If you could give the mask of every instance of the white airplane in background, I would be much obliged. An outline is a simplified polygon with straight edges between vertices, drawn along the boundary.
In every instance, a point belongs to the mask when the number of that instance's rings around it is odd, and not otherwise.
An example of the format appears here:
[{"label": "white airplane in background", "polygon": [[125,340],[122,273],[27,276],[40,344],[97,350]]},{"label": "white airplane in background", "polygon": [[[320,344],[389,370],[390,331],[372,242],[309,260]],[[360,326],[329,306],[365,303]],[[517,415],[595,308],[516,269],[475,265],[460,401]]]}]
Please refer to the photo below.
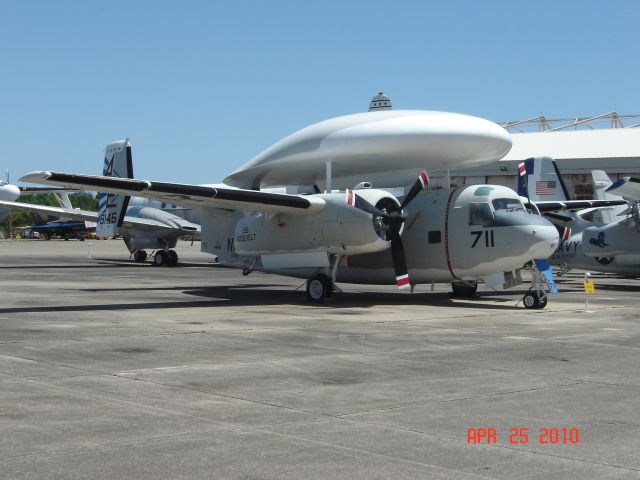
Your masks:
[{"label": "white airplane in background", "polygon": [[[543,217],[527,213],[517,193],[503,186],[482,185],[427,191],[428,176],[422,171],[401,202],[382,187],[398,187],[393,174],[386,175],[392,184],[371,185],[367,176],[387,172],[449,169],[473,166],[496,161],[509,151],[512,140],[506,131],[492,122],[471,116],[441,112],[395,110],[349,115],[312,125],[280,141],[225,179],[226,185],[198,185],[45,171],[28,173],[21,180],[65,187],[95,189],[116,196],[133,195],[201,210],[202,250],[214,254],[221,264],[239,268],[245,273],[257,270],[307,279],[307,298],[318,303],[338,290],[335,281],[372,284],[396,284],[401,288],[435,282],[448,282],[473,293],[478,280],[495,289],[520,283],[519,270],[534,259],[548,258],[558,245],[557,229]],[[263,187],[286,185],[324,187],[325,192],[306,195],[283,194],[256,190]],[[526,308],[540,308],[546,304],[546,294],[538,288],[525,296]],[[98,224],[116,230],[121,220],[113,212],[98,219]],[[352,189],[343,186],[354,177],[359,180]]]}]

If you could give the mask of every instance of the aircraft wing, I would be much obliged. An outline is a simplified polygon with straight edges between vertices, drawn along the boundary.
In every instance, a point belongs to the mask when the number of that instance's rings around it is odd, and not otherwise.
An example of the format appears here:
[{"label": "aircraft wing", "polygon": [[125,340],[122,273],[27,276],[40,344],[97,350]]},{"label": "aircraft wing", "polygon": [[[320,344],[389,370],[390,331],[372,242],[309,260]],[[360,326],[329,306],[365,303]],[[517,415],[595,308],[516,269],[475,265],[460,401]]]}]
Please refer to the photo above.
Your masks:
[{"label": "aircraft wing", "polygon": [[97,212],[86,211],[82,210],[71,210],[59,207],[55,207],[36,204],[24,203],[20,202],[0,201],[0,207],[10,208],[14,210],[25,211],[36,213],[54,215],[56,216],[73,220],[78,220],[95,222],[97,218]]},{"label": "aircraft wing", "polygon": [[626,204],[626,200],[568,200],[564,201],[541,201],[533,202],[541,213],[551,212],[555,212],[563,210],[580,210],[588,208],[601,208]]},{"label": "aircraft wing", "polygon": [[44,171],[42,172],[31,172],[23,177],[20,181],[62,186],[66,188],[88,188],[107,193],[132,195],[154,199],[184,206],[200,208],[207,207],[242,210],[254,210],[277,213],[306,214],[320,210],[325,207],[325,201],[317,197],[283,194],[231,188],[222,188],[199,185],[172,183],[143,180]]},{"label": "aircraft wing", "polygon": [[[98,216],[97,212],[73,209],[73,210],[57,207],[17,202],[0,201],[0,207],[5,207],[15,210],[26,211],[43,214],[54,215],[65,219],[96,222]],[[153,231],[157,233],[160,230],[173,233],[182,231],[186,234],[200,234],[200,225],[189,222],[185,220],[178,222],[172,220],[171,225],[159,221],[131,216],[125,216],[122,227]]]},{"label": "aircraft wing", "polygon": [[18,188],[22,194],[36,194],[59,193],[74,193],[82,191],[78,188],[49,187],[29,186],[18,186]]}]

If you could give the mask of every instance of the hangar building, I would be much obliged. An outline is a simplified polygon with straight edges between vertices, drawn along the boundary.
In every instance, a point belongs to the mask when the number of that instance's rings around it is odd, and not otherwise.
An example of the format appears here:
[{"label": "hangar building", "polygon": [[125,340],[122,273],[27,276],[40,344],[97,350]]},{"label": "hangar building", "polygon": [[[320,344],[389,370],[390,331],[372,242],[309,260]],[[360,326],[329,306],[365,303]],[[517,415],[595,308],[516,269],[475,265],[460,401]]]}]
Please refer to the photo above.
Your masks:
[{"label": "hangar building", "polygon": [[501,125],[513,134],[513,147],[507,156],[495,164],[479,168],[450,172],[452,185],[483,183],[498,184],[516,188],[517,165],[522,161],[533,156],[549,156],[556,160],[569,191],[574,199],[593,199],[593,190],[591,170],[597,169],[606,171],[613,181],[625,176],[640,177],[640,115],[622,115],[612,112],[588,118],[558,119],[551,120],[541,116],[522,121],[501,123]]}]

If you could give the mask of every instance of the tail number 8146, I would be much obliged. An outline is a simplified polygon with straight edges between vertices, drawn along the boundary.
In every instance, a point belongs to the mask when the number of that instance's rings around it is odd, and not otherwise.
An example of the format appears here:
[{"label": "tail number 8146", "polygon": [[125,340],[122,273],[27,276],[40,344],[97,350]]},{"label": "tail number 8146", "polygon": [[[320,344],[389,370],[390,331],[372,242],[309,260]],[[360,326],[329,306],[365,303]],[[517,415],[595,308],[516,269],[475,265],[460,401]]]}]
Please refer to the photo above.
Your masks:
[{"label": "tail number 8146", "polygon": [[494,230],[483,230],[479,231],[471,231],[470,233],[474,239],[471,248],[475,248],[479,243],[481,238],[484,237],[484,246],[488,248],[495,247],[494,234]]},{"label": "tail number 8146", "polygon": [[105,224],[109,225],[110,224],[115,224],[117,221],[117,213],[115,212],[112,212],[108,213],[102,213],[98,218],[97,223],[101,225]]}]

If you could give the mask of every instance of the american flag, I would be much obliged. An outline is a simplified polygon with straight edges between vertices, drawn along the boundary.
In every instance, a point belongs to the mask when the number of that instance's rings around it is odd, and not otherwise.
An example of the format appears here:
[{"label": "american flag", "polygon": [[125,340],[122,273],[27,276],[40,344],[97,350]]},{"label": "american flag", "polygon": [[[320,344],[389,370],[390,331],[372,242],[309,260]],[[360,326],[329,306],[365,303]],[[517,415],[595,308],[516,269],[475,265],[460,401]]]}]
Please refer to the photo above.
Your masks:
[{"label": "american flag", "polygon": [[556,181],[536,181],[536,186],[535,190],[537,195],[554,195],[556,192]]}]

